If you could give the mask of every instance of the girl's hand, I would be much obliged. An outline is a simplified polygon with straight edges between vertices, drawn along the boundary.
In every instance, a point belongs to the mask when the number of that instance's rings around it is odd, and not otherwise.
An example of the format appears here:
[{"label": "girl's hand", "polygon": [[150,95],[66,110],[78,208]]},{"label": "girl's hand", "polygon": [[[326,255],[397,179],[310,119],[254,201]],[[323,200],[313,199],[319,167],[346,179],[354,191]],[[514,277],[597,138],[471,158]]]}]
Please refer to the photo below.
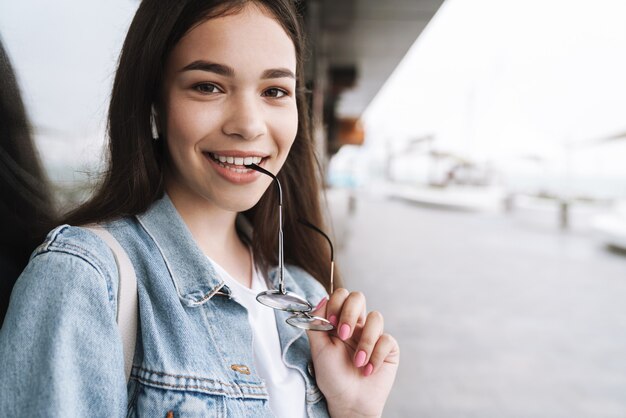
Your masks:
[{"label": "girl's hand", "polygon": [[399,348],[395,338],[383,333],[383,316],[375,311],[366,314],[365,296],[359,292],[349,292],[341,287],[331,295],[329,300],[323,299],[312,314],[326,318],[337,328],[332,332],[307,331],[309,339],[317,384],[326,398],[330,413],[332,417],[380,416],[396,375],[399,362]]}]

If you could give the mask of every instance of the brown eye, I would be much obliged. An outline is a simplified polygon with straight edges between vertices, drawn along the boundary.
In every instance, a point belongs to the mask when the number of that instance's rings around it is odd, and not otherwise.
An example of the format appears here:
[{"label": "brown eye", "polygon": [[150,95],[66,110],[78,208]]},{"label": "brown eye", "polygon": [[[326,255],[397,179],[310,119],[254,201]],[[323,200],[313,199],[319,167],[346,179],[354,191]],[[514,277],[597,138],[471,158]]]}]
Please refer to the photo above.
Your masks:
[{"label": "brown eye", "polygon": [[217,93],[221,91],[215,84],[209,83],[202,83],[198,84],[195,84],[193,88],[197,91],[203,94],[210,94]]},{"label": "brown eye", "polygon": [[281,89],[277,88],[271,88],[266,90],[263,94],[268,97],[277,98],[281,98],[288,95],[289,94],[285,91]]}]

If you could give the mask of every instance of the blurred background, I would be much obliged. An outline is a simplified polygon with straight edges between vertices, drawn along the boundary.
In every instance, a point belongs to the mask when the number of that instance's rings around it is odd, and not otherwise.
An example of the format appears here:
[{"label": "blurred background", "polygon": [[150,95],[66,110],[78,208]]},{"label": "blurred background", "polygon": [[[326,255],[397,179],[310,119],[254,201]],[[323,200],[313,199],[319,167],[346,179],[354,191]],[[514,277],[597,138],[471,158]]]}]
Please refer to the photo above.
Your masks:
[{"label": "blurred background", "polygon": [[[398,377],[384,417],[626,417],[626,62],[626,2],[619,0],[444,0],[302,0],[311,52],[307,67],[317,149],[326,172],[326,200],[341,269],[348,287],[366,293],[369,307],[384,313],[387,329],[400,343],[402,358]],[[19,2],[0,1],[0,35],[14,66],[33,127],[33,133],[60,207],[68,207],[85,198],[102,168],[106,110],[118,54],[138,0],[113,0],[105,2],[23,0]]]}]

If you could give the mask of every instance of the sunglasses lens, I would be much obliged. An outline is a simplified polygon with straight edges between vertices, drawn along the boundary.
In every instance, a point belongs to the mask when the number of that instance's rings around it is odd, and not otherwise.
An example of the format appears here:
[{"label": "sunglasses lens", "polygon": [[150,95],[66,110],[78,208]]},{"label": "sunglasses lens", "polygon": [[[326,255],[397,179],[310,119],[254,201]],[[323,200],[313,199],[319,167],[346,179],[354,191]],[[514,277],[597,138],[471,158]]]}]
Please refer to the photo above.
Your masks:
[{"label": "sunglasses lens", "polygon": [[295,294],[290,292],[282,293],[277,290],[268,290],[257,295],[257,301],[267,306],[272,308],[290,312],[308,312],[313,309],[312,305],[306,300]]},{"label": "sunglasses lens", "polygon": [[299,328],[308,330],[325,331],[329,331],[334,328],[332,324],[327,320],[323,318],[319,317],[312,316],[305,314],[297,314],[288,318],[286,322],[291,325]]}]

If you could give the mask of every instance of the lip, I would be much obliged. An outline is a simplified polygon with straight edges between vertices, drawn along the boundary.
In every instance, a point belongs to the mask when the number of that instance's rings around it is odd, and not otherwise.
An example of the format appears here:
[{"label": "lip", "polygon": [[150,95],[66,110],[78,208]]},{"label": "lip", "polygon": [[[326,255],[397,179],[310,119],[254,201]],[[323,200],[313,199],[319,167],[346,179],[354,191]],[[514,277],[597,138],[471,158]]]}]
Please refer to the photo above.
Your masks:
[{"label": "lip", "polygon": [[[203,155],[210,165],[222,178],[231,183],[240,185],[252,183],[262,174],[257,171],[250,169],[246,169],[246,171],[242,173],[237,172],[225,167],[211,157],[209,152],[203,152]],[[236,151],[222,151],[218,152],[210,152],[212,153],[225,156],[240,157],[252,157],[265,155],[262,153],[255,153]],[[268,159],[264,156],[262,161],[258,164],[262,167],[266,161]]]}]

